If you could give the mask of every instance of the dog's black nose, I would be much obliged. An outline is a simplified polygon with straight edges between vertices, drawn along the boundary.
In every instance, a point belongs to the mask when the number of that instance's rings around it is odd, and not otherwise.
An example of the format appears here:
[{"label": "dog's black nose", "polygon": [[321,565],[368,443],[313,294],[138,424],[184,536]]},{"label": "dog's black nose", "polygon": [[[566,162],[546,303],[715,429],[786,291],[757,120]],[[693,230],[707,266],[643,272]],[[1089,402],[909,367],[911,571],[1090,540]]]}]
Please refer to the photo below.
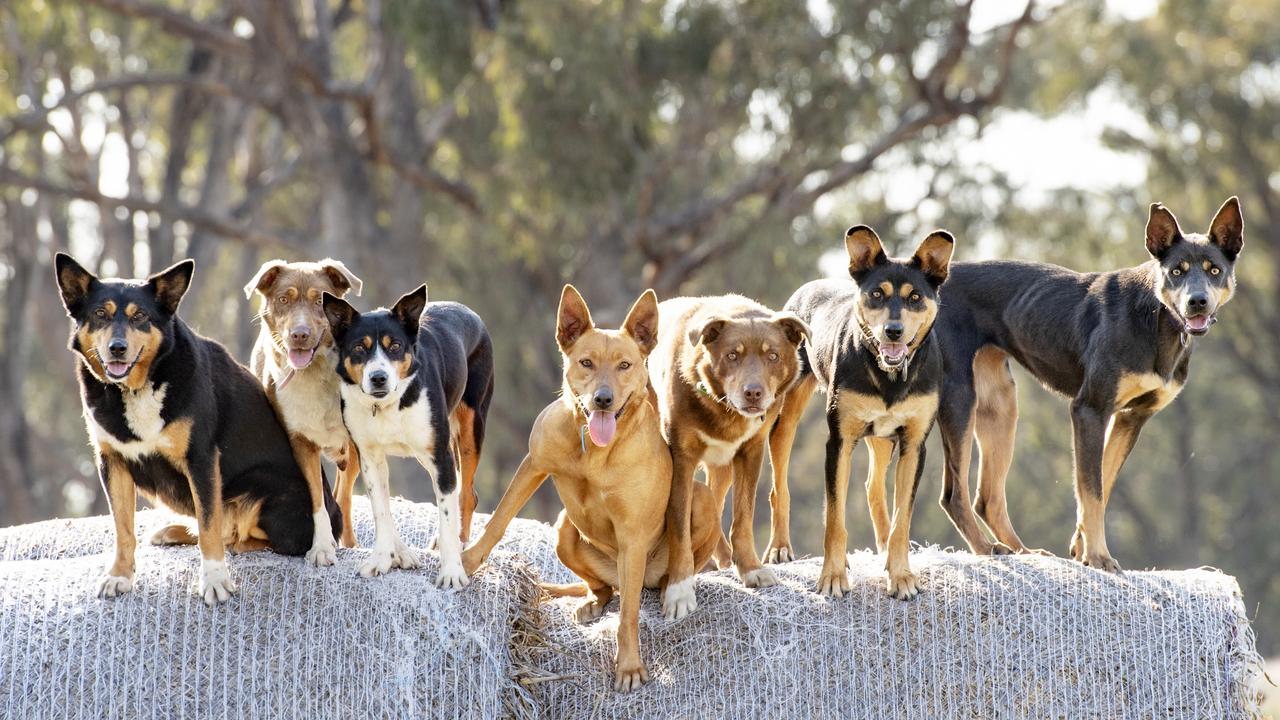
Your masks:
[{"label": "dog's black nose", "polygon": [[110,355],[115,358],[123,358],[127,352],[128,346],[127,342],[123,339],[119,338],[115,338],[110,341],[108,345],[108,350]]},{"label": "dog's black nose", "polygon": [[904,330],[903,325],[898,322],[890,322],[885,325],[884,332],[887,339],[894,342],[898,341],[902,338]]},{"label": "dog's black nose", "polygon": [[379,370],[371,374],[369,378],[371,385],[375,388],[383,388],[387,385],[388,378],[387,372]]},{"label": "dog's black nose", "polygon": [[1208,305],[1208,297],[1206,293],[1194,293],[1188,296],[1187,305],[1188,311],[1193,312],[1197,312],[1204,311]]},{"label": "dog's black nose", "polygon": [[600,409],[608,409],[613,403],[612,391],[606,388],[597,391],[593,397],[593,402],[596,407]]},{"label": "dog's black nose", "polygon": [[743,395],[745,400],[752,403],[758,402],[763,398],[764,392],[763,385],[753,383],[746,385],[743,389]]},{"label": "dog's black nose", "polygon": [[310,329],[304,326],[294,327],[290,332],[290,339],[295,342],[304,343],[309,340],[311,334]]}]

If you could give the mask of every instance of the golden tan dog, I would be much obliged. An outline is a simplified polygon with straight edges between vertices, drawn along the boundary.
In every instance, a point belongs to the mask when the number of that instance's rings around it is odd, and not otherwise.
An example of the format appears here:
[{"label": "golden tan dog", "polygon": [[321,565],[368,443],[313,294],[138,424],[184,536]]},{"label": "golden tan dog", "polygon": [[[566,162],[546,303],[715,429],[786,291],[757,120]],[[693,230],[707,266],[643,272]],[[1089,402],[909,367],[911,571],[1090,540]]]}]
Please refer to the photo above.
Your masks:
[{"label": "golden tan dog", "polygon": [[331,333],[320,302],[324,291],[340,297],[351,291],[361,293],[362,281],[337,260],[289,263],[278,259],[265,262],[243,290],[249,299],[256,293],[262,296],[261,329],[251,356],[251,369],[261,382],[288,433],[297,462],[306,476],[312,499],[315,527],[313,541],[305,559],[317,566],[332,565],[336,558],[335,540],[321,502],[323,478],[321,464],[322,455],[334,461],[340,471],[335,494],[345,520],[341,540],[344,547],[356,546],[350,513],[352,492],[359,469],[359,458],[342,420],[338,377]]},{"label": "golden tan dog", "polygon": [[[550,474],[565,507],[559,518],[557,552],[563,563],[586,583],[566,586],[545,585],[552,594],[585,596],[589,599],[577,610],[580,622],[599,617],[616,591],[621,595],[615,688],[621,692],[636,688],[649,679],[638,648],[638,624],[641,587],[662,588],[666,581],[668,555],[664,519],[671,479],[671,455],[659,429],[659,419],[644,362],[657,341],[658,305],[654,291],[646,291],[633,305],[620,331],[596,329],[582,296],[571,286],[564,287],[558,315],[557,341],[564,358],[563,397],[542,410],[531,431],[529,450],[480,539],[463,553],[464,568],[469,576],[486,559],[512,519]],[[694,563],[699,567],[708,560],[720,535],[714,500],[707,486],[699,485],[692,497]]]}]

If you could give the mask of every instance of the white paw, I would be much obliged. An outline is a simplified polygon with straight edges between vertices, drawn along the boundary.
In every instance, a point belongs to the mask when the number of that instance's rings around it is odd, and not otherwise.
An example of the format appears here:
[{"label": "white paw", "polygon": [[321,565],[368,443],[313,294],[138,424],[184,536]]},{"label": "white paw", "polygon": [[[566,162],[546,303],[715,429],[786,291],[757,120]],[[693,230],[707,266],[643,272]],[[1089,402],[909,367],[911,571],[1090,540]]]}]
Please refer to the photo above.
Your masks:
[{"label": "white paw", "polygon": [[770,587],[778,584],[777,578],[772,571],[767,568],[759,568],[740,575],[744,585],[749,588],[761,588]]},{"label": "white paw", "polygon": [[442,564],[437,576],[436,583],[437,587],[444,589],[460,589],[464,587],[469,583],[469,579],[460,563],[451,563],[449,564]]},{"label": "white paw", "polygon": [[663,613],[665,618],[669,620],[679,620],[696,610],[697,605],[692,576],[676,583],[668,585],[663,596]]},{"label": "white paw", "polygon": [[374,551],[366,561],[361,566],[359,570],[359,574],[364,577],[373,577],[385,574],[390,570],[393,564],[392,555],[391,551]]},{"label": "white paw", "polygon": [[98,597],[111,598],[133,591],[133,579],[129,577],[107,575],[100,580],[98,592]]},{"label": "white paw", "polygon": [[402,542],[397,540],[395,547],[392,553],[392,558],[393,566],[403,569],[415,569],[422,567],[422,560],[420,556],[416,551],[411,549]]},{"label": "white paw", "polygon": [[305,560],[311,565],[318,567],[330,566],[334,564],[336,560],[336,548],[332,538],[329,538],[328,543],[320,542],[314,543],[312,547],[305,555]]},{"label": "white paw", "polygon": [[218,603],[226,602],[237,589],[235,584],[231,578],[225,561],[203,561],[198,593],[207,605],[211,607]]}]

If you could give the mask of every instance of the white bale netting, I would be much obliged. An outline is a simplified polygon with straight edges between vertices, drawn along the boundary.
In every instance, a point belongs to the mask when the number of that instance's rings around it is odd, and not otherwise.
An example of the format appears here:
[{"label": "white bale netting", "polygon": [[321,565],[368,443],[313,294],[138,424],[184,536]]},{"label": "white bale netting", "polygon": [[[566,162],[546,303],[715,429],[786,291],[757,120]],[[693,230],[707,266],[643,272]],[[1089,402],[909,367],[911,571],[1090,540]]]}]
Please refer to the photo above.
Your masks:
[{"label": "white bale netting", "polygon": [[747,590],[728,571],[699,576],[697,612],[675,623],[663,620],[657,593],[646,592],[641,615],[641,654],[651,674],[651,683],[631,695],[613,693],[611,672],[618,615],[616,599],[602,619],[583,627],[572,620],[579,599],[546,600],[538,613],[523,616],[515,657],[539,708],[551,708],[546,717],[637,718],[1010,718],[1082,720],[1088,718],[1247,718],[1257,714],[1256,675],[1260,661],[1235,579],[1214,570],[1105,574],[1062,559],[1023,556],[993,559],[935,549],[914,550],[911,561],[925,589],[910,603],[890,599],[884,591],[883,558],[866,551],[849,555],[852,593],[838,600],[814,594],[822,560],[808,559],[773,567],[782,584],[762,590]]}]

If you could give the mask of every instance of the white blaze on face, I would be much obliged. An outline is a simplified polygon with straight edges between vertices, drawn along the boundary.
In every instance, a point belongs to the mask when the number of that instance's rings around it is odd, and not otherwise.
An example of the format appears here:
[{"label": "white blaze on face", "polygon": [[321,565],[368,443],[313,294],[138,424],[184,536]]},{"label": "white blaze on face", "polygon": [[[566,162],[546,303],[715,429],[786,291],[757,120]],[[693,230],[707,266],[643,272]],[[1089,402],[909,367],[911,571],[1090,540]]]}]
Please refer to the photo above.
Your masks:
[{"label": "white blaze on face", "polygon": [[[386,355],[384,350],[379,343],[374,355],[364,366],[361,387],[366,394],[371,394],[376,390],[384,390],[388,393],[394,393],[397,389],[400,378],[396,367]],[[380,388],[374,385],[371,379],[379,372],[385,373],[386,378],[385,385]]]}]

